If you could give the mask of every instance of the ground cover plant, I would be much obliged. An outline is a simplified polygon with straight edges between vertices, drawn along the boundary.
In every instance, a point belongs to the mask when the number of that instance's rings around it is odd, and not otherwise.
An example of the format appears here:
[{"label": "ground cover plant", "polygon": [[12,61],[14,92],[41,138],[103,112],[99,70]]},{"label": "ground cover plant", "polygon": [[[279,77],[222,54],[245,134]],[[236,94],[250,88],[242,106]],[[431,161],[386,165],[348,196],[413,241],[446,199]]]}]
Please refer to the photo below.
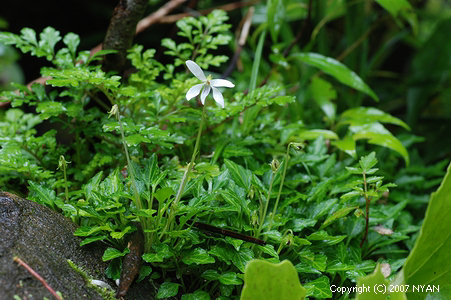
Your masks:
[{"label": "ground cover plant", "polygon": [[[395,280],[420,285],[441,285],[441,293],[450,291],[444,275],[427,274],[417,257],[429,252],[422,247],[440,227],[436,220],[449,224],[446,205],[449,175],[431,201],[428,197],[443,181],[451,152],[446,140],[435,150],[443,129],[427,133],[437,121],[449,126],[449,61],[430,65],[431,78],[422,74],[449,24],[449,7],[440,1],[417,7],[406,1],[324,1],[272,0],[252,2],[232,13],[217,9],[203,15],[183,17],[176,22],[174,35],[161,38],[150,47],[134,43],[127,49],[105,49],[94,54],[79,48],[80,38],[76,33],[61,33],[57,28],[47,27],[40,32],[25,27],[18,33],[0,32],[0,44],[46,61],[40,72],[46,82],[27,85],[15,83],[1,93],[1,101],[10,105],[0,111],[0,183],[2,189],[15,192],[64,214],[80,227],[74,234],[83,238],[82,245],[99,242],[107,246],[102,260],[111,262],[105,272],[112,280],[121,279],[117,294],[123,297],[132,281],[151,280],[157,289],[156,298],[209,299],[257,299],[243,282],[265,282],[265,276],[245,269],[249,262],[261,259],[269,267],[285,268],[291,283],[289,262],[300,280],[299,297],[345,299],[376,299],[348,289],[344,295],[331,288],[391,282]],[[403,70],[389,69],[396,48],[392,45],[417,47],[408,76]],[[446,273],[450,269],[443,250],[448,240],[447,236],[435,246],[442,259],[430,263]],[[142,257],[142,266],[127,263],[127,255],[131,252]],[[122,54],[130,66],[115,65],[106,61]],[[407,296],[424,299],[430,290]],[[390,300],[412,290],[395,290]],[[422,220],[429,201],[437,206],[428,206],[428,220]],[[120,274],[132,274],[127,281]],[[214,6],[214,0],[202,5]]]}]

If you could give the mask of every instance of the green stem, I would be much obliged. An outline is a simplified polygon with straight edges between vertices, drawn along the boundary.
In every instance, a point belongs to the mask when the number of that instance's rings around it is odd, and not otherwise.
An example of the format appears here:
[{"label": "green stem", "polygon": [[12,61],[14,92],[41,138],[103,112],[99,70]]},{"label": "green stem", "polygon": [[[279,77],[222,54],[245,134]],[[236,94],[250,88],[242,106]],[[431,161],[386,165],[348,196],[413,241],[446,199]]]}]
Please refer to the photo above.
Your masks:
[{"label": "green stem", "polygon": [[275,172],[272,172],[270,182],[270,184],[266,201],[263,213],[260,219],[260,224],[255,237],[258,238],[259,238],[259,236],[263,227],[267,212],[269,204],[270,198],[271,193],[275,176]]},{"label": "green stem", "polygon": [[292,143],[290,143],[287,148],[287,151],[285,156],[284,165],[281,181],[279,188],[278,194],[276,200],[271,217],[270,223],[269,224],[268,231],[270,231],[272,227],[274,221],[274,217],[276,213],[280,198],[280,197],[284,183],[284,181],[286,174],[289,158],[289,151],[291,144]]},{"label": "green stem", "polygon": [[363,173],[364,191],[364,196],[366,204],[365,224],[365,231],[364,235],[360,244],[360,247],[362,247],[366,239],[368,234],[369,220],[369,208],[371,200],[368,196],[367,182],[366,178],[366,174],[364,171]]},{"label": "green stem", "polygon": [[202,117],[199,128],[195,144],[190,163],[188,165],[185,171],[174,201],[172,204],[171,209],[166,226],[165,230],[162,231],[160,238],[163,236],[166,230],[171,228],[175,214],[177,210],[177,207],[189,178],[189,174],[192,168],[200,146],[200,140],[202,132],[203,125],[205,121],[205,104],[202,111]]},{"label": "green stem", "polygon": [[65,192],[66,204],[69,200],[68,186],[67,177],[66,170],[66,166],[63,166],[63,170],[65,185]]}]

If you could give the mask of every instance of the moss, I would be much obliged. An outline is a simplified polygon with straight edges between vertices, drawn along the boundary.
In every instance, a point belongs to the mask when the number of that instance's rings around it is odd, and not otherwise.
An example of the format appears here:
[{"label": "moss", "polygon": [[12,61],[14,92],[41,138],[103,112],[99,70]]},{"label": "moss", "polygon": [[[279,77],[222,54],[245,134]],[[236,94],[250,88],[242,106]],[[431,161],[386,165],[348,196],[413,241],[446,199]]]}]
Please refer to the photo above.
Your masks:
[{"label": "moss", "polygon": [[91,282],[93,279],[87,272],[70,260],[68,259],[67,261],[70,267],[75,271],[82,276],[86,283],[86,286],[94,290],[106,300],[116,300],[115,295],[113,291],[106,288],[103,288],[93,284]]}]

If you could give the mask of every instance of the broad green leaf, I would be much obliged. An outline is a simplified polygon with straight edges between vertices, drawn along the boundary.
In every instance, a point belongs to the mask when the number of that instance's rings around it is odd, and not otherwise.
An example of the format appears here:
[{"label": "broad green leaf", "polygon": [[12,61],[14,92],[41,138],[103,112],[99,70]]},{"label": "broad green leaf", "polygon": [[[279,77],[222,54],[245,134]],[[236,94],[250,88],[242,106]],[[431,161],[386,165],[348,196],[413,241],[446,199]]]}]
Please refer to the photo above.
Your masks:
[{"label": "broad green leaf", "polygon": [[367,139],[369,143],[389,148],[399,153],[403,158],[407,166],[409,163],[409,155],[406,149],[403,144],[386,129],[382,124],[378,123],[373,123],[364,125],[360,126],[350,126],[350,130],[353,134],[353,139],[356,140],[363,139]]},{"label": "broad green leaf", "polygon": [[142,255],[143,260],[150,263],[155,262],[163,262],[164,260],[165,259],[170,257],[174,255],[173,254],[169,248],[169,245],[162,243],[158,244],[154,244],[152,247],[155,252],[151,253],[146,253]]},{"label": "broad green leaf", "polygon": [[406,129],[406,130],[410,130],[409,126],[404,122],[402,120],[380,110],[372,107],[359,107],[355,108],[349,109],[342,113],[340,117],[340,123],[354,125],[363,125],[376,122],[394,124],[402,127]]},{"label": "broad green leaf", "polygon": [[386,300],[389,293],[389,285],[388,287],[389,282],[385,278],[381,271],[381,265],[378,263],[373,273],[368,275],[364,277],[359,277],[357,280],[357,289],[360,289],[360,291],[356,292],[356,300]]},{"label": "broad green leaf", "polygon": [[182,295],[181,300],[210,300],[210,296],[209,293],[206,292],[201,290],[198,290],[193,293],[186,294]]},{"label": "broad green leaf", "polygon": [[109,247],[109,248],[106,249],[102,257],[102,260],[105,261],[111,260],[115,258],[124,256],[130,252],[131,251],[127,248],[122,252],[117,249]]},{"label": "broad green leaf", "polygon": [[411,7],[410,3],[406,0],[377,0],[375,1],[379,4],[392,15],[395,17],[399,16],[398,15],[402,10],[411,9]]},{"label": "broad green leaf", "polygon": [[340,218],[342,218],[349,214],[349,213],[357,208],[358,207],[345,207],[340,209],[328,217],[321,226],[320,229],[322,229],[329,225],[335,221]]},{"label": "broad green leaf", "polygon": [[337,244],[339,243],[346,238],[346,235],[332,236],[329,235],[326,231],[322,230],[313,233],[306,237],[308,240],[313,241],[324,241],[326,244],[331,245]]},{"label": "broad green leaf", "polygon": [[352,157],[355,158],[357,157],[356,152],[356,145],[355,141],[352,137],[352,135],[346,135],[343,139],[336,141],[332,141],[332,145],[343,151]]},{"label": "broad green leaf", "polygon": [[332,298],[332,292],[331,292],[329,279],[327,276],[323,276],[319,278],[309,282],[305,284],[306,294],[307,296],[311,296],[317,298]]},{"label": "broad green leaf", "polygon": [[195,264],[199,265],[200,264],[207,264],[214,263],[215,261],[214,257],[210,256],[205,249],[200,248],[196,248],[189,251],[183,256],[182,260],[184,263],[188,265]]},{"label": "broad green leaf", "polygon": [[174,192],[172,188],[168,187],[166,187],[159,189],[155,194],[155,198],[160,202],[162,202],[166,200],[172,195],[174,194]]},{"label": "broad green leaf", "polygon": [[219,278],[219,282],[226,285],[240,285],[243,283],[241,279],[239,278],[237,273],[233,272],[229,272],[222,274]]},{"label": "broad green leaf", "polygon": [[375,101],[379,101],[378,97],[360,77],[356,73],[352,71],[346,66],[340,62],[332,58],[324,56],[320,54],[316,53],[294,53],[291,57],[318,68],[325,73],[332,76],[336,79],[342,83],[362,92],[372,97]]},{"label": "broad green leaf", "polygon": [[305,130],[298,134],[298,137],[303,140],[312,140],[316,139],[321,136],[325,138],[326,139],[334,140],[338,140],[339,139],[338,135],[334,132],[329,130],[319,129],[313,129],[311,130]]},{"label": "broad green leaf", "polygon": [[337,95],[336,91],[331,84],[327,81],[317,76],[312,78],[311,83],[309,87],[309,92],[314,101],[319,105],[321,109],[328,118],[328,119],[333,120],[335,119],[336,111],[336,104],[331,101],[336,99]]},{"label": "broad green leaf", "polygon": [[444,287],[450,284],[451,268],[451,230],[451,163],[446,174],[438,190],[432,194],[428,206],[420,232],[415,244],[403,267],[403,271],[405,283],[411,285],[422,285],[431,289],[428,290],[407,293],[409,300],[426,299],[427,293],[435,287]]},{"label": "broad green leaf", "polygon": [[89,237],[83,240],[80,244],[80,246],[83,246],[90,243],[97,241],[103,240],[107,238],[107,235],[101,235],[99,236]]},{"label": "broad green leaf", "polygon": [[123,236],[129,232],[133,231],[131,226],[127,226],[126,228],[118,232],[115,231],[111,232],[110,233],[111,237],[115,239],[119,239],[123,238]]},{"label": "broad green leaf", "polygon": [[290,261],[286,260],[278,264],[273,264],[267,261],[261,260],[252,260],[246,267],[244,275],[244,284],[241,295],[241,300],[273,299],[284,300],[304,299],[306,292],[305,288],[301,285],[298,277],[298,273]]},{"label": "broad green leaf", "polygon": [[171,297],[176,296],[178,292],[179,284],[170,282],[164,282],[160,287],[157,294],[157,299],[163,299]]}]

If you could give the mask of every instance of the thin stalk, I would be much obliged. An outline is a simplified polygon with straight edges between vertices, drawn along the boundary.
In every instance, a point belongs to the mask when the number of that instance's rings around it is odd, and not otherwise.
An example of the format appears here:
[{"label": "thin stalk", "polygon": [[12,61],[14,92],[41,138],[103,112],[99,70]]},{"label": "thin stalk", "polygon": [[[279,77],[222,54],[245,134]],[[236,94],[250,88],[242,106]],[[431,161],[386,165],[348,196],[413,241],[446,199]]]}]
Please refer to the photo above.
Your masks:
[{"label": "thin stalk", "polygon": [[162,237],[166,230],[171,228],[174,219],[178,204],[180,200],[189,177],[190,172],[194,164],[200,145],[200,140],[202,132],[203,125],[205,121],[205,104],[202,111],[202,118],[200,123],[198,132],[195,144],[190,163],[188,165],[185,171],[174,201],[172,204],[165,230],[162,231],[160,238]]},{"label": "thin stalk", "polygon": [[366,204],[365,225],[365,231],[364,235],[360,244],[360,247],[362,247],[366,239],[368,234],[369,220],[369,213],[370,199],[368,196],[367,185],[366,174],[367,173],[363,172],[364,190],[364,196]]},{"label": "thin stalk", "polygon": [[276,200],[271,217],[270,223],[268,229],[268,231],[270,231],[272,227],[274,221],[274,217],[276,213],[280,198],[280,197],[284,183],[284,181],[286,174],[289,158],[289,151],[291,144],[289,144],[287,148],[287,150],[284,161],[284,166],[281,181],[279,188],[278,194]]},{"label": "thin stalk", "polygon": [[272,192],[273,182],[274,182],[275,174],[277,172],[272,172],[270,181],[270,185],[268,191],[268,193],[264,209],[263,213],[261,216],[260,220],[260,224],[255,236],[257,238],[259,238],[259,236],[263,227],[267,212],[269,204],[271,192]]}]

